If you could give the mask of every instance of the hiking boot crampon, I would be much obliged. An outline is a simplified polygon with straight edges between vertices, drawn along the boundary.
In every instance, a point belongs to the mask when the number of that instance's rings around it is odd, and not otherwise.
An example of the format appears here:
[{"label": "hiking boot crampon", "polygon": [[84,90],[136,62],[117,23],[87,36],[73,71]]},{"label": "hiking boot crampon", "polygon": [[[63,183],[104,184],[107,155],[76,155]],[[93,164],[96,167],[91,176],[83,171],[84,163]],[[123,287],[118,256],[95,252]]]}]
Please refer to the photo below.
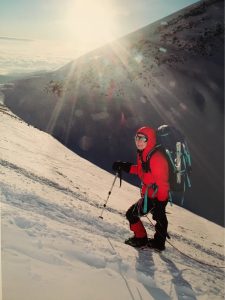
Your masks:
[{"label": "hiking boot crampon", "polygon": [[157,251],[161,251],[165,250],[165,246],[164,244],[160,244],[160,243],[153,239],[148,239],[148,243],[147,245],[148,247]]},{"label": "hiking boot crampon", "polygon": [[147,245],[148,244],[148,240],[147,236],[142,238],[138,238],[134,236],[135,237],[127,238],[129,239],[125,240],[125,244],[129,245],[136,248],[142,247]]}]

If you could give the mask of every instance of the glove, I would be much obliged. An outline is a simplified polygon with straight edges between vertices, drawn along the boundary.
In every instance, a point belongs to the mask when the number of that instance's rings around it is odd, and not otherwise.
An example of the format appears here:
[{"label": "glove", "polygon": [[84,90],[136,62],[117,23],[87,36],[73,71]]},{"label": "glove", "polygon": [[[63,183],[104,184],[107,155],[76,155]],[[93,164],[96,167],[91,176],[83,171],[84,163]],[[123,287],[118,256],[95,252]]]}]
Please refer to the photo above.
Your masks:
[{"label": "glove", "polygon": [[126,162],[117,161],[113,163],[112,167],[113,171],[118,172],[122,171],[122,170],[128,173],[129,173],[130,169],[132,165],[131,163],[127,162]]}]

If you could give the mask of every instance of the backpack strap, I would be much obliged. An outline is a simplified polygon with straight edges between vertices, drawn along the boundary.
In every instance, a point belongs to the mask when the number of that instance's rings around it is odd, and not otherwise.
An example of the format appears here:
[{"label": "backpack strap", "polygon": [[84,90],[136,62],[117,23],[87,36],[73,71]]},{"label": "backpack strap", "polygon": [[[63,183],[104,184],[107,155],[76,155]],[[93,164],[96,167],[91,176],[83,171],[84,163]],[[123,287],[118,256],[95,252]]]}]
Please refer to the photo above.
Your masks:
[{"label": "backpack strap", "polygon": [[146,162],[143,161],[141,157],[142,167],[143,171],[147,173],[147,172],[151,172],[150,164],[150,160],[153,154],[159,150],[160,150],[161,146],[160,144],[156,145],[147,155],[146,158]]}]

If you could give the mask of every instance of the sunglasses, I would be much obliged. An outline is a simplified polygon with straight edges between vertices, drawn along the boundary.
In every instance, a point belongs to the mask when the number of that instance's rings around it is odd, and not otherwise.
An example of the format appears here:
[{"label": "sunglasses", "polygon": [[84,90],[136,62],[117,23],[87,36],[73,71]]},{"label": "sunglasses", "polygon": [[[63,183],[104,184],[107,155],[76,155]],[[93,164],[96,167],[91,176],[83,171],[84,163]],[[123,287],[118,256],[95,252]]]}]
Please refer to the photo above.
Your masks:
[{"label": "sunglasses", "polygon": [[135,138],[136,142],[137,141],[147,142],[148,140],[148,138],[147,137],[142,135],[140,136],[141,135],[136,135]]}]

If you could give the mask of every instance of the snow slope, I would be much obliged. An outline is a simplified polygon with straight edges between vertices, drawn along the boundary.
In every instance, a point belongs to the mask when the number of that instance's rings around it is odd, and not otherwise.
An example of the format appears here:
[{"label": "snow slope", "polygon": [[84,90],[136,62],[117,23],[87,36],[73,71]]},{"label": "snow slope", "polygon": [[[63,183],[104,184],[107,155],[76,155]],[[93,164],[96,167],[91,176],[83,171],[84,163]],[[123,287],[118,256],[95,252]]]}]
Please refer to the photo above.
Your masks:
[{"label": "snow slope", "polygon": [[136,157],[133,137],[137,129],[144,125],[157,127],[165,123],[173,125],[180,129],[186,137],[192,156],[193,168],[191,193],[187,194],[184,204],[186,208],[220,225],[224,225],[224,95],[224,0],[207,0],[199,2],[91,52],[73,61],[57,71],[16,81],[14,85],[5,85],[2,91],[5,97],[4,101],[16,114],[32,125],[51,134],[73,151],[109,172],[112,162],[119,159],[133,162]]},{"label": "snow slope", "polygon": [[[168,207],[169,231],[171,239],[165,251],[161,254],[148,250],[136,250],[124,244],[123,240],[131,234],[124,216],[125,211],[139,196],[138,189],[124,181],[120,189],[118,181],[115,185],[106,209],[103,214],[104,220],[99,219],[103,203],[106,199],[114,177],[110,174],[73,153],[49,135],[25,123],[1,104],[0,109],[0,184],[2,237],[2,300],[61,300],[84,299],[109,300],[120,299],[124,300],[171,299],[223,299],[224,291],[224,271],[220,268],[224,263],[224,229],[175,205]],[[173,248],[171,244],[187,254],[199,260],[219,267],[214,267],[199,263],[183,255]],[[145,219],[149,235],[153,234],[149,221]]]}]

